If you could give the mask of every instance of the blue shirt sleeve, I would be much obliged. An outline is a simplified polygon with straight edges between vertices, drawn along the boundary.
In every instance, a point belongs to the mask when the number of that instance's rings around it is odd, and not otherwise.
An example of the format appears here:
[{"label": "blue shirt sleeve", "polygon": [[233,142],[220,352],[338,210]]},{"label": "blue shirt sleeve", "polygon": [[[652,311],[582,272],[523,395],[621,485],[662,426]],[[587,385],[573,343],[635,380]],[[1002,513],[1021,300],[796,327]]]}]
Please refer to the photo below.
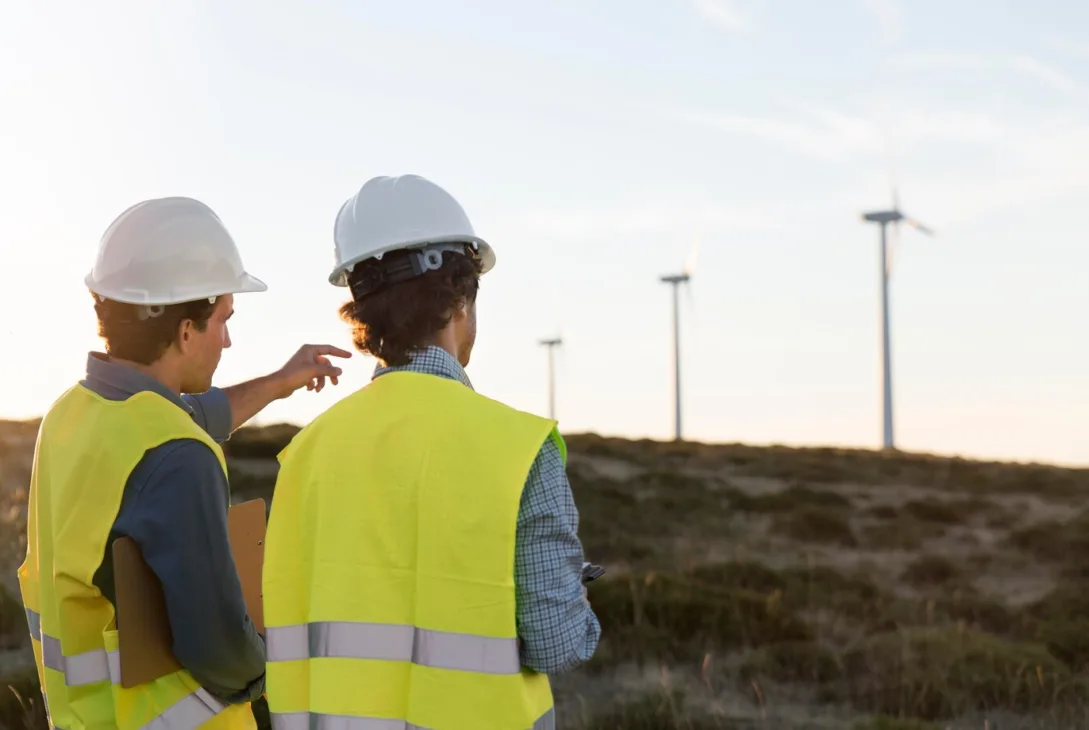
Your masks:
[{"label": "blue shirt sleeve", "polygon": [[130,476],[127,493],[113,531],[132,537],[139,544],[144,558],[162,583],[177,659],[207,690],[229,704],[255,700],[264,692],[265,645],[249,617],[231,553],[227,522],[229,495],[228,484],[216,456],[204,444],[194,440],[178,440],[167,443],[149,452]]},{"label": "blue shirt sleeve", "polygon": [[596,649],[600,633],[600,625],[586,598],[581,578],[584,551],[578,536],[578,514],[558,445],[550,438],[542,447],[529,473],[522,497],[516,531],[515,574],[518,634],[522,644],[522,664],[540,673],[555,674],[569,670],[589,660]]},{"label": "blue shirt sleeve", "polygon": [[222,443],[228,440],[231,434],[232,414],[230,403],[225,392],[218,388],[212,388],[206,392],[199,394],[187,394],[182,396],[183,400],[191,407],[193,420],[218,443]]}]

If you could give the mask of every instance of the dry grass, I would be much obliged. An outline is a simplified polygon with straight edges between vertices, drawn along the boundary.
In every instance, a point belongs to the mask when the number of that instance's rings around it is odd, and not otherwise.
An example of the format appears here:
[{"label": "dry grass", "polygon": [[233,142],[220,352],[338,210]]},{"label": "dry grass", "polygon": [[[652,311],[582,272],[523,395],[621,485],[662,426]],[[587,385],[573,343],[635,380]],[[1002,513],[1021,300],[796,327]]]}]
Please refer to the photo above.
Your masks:
[{"label": "dry grass", "polygon": [[[583,435],[569,437],[569,473],[581,516],[580,532],[589,558],[609,566],[609,573],[589,590],[604,630],[599,650],[587,667],[554,679],[561,726],[586,730],[835,727],[856,730],[923,730],[982,726],[1018,728],[1089,726],[1089,571],[1078,564],[1089,548],[1089,512],[1079,513],[1073,501],[1089,491],[1089,470],[1066,470],[1040,465],[987,464],[927,456],[847,450],[637,442]],[[227,445],[235,500],[270,495],[275,469],[271,460],[296,429],[285,426],[239,432]],[[21,556],[27,425],[21,436],[0,443],[0,522],[0,568],[9,571]],[[25,701],[0,699],[0,726],[44,728],[33,672],[16,672],[6,680]],[[0,595],[0,642],[24,643],[25,625],[19,604]],[[264,704],[255,707],[261,728],[268,727]]]}]

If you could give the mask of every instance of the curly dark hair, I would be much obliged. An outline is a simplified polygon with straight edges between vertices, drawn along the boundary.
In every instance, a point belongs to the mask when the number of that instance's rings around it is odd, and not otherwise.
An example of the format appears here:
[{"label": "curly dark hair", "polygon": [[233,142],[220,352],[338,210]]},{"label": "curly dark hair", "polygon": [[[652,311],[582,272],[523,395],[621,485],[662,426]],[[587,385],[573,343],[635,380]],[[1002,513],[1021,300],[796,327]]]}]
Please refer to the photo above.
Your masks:
[{"label": "curly dark hair", "polygon": [[[444,251],[441,266],[410,279],[389,285],[357,300],[348,301],[339,310],[340,318],[352,326],[353,343],[359,351],[372,355],[389,366],[408,364],[412,351],[421,349],[428,344],[428,340],[447,326],[454,311],[460,303],[470,304],[476,300],[482,264],[474,257]],[[367,275],[368,271],[384,264],[372,259],[357,264],[349,279],[349,283]],[[416,254],[409,251],[396,251],[383,256],[386,263]]]},{"label": "curly dark hair", "polygon": [[98,320],[98,335],[105,340],[106,353],[112,357],[149,366],[159,359],[174,341],[183,320],[192,320],[197,330],[203,332],[216,307],[206,299],[166,306],[160,315],[143,319],[139,315],[141,306],[108,300],[103,301],[95,297],[95,309]]}]

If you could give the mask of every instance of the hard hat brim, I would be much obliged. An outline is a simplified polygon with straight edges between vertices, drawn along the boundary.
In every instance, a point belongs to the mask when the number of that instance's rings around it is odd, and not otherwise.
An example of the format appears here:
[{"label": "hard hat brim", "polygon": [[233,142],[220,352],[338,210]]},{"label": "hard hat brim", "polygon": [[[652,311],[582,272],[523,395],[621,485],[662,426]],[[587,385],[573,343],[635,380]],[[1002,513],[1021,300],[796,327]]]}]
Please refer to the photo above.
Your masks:
[{"label": "hard hat brim", "polygon": [[210,285],[206,288],[177,292],[164,296],[151,296],[149,292],[133,289],[115,290],[107,286],[101,286],[92,270],[84,277],[84,283],[91,292],[103,298],[118,302],[138,305],[161,306],[177,304],[233,294],[266,292],[268,288],[265,282],[244,271],[235,284],[226,286],[222,285]]},{"label": "hard hat brim", "polygon": [[373,251],[348,260],[335,267],[329,278],[329,282],[335,286],[342,287],[347,287],[349,274],[354,266],[361,261],[394,251],[423,247],[433,243],[460,242],[477,244],[478,254],[481,261],[481,276],[491,270],[496,265],[496,256],[493,248],[484,240],[475,236],[458,235],[445,238],[438,238],[434,237],[406,244],[401,243],[380,251]]}]

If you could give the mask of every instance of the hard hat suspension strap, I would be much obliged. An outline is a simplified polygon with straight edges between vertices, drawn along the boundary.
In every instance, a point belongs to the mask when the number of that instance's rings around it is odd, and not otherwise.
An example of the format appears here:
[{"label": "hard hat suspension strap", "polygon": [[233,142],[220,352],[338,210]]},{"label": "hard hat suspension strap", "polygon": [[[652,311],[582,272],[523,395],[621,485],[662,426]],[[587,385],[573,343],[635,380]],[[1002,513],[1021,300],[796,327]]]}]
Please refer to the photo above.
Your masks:
[{"label": "hard hat suspension strap", "polygon": [[409,255],[390,257],[376,257],[366,268],[350,273],[348,281],[353,300],[358,301],[384,287],[420,276],[428,271],[439,269],[443,263],[443,253],[447,252],[469,256],[474,255],[472,244],[457,242],[432,243],[418,249],[401,249]]},{"label": "hard hat suspension strap", "polygon": [[[160,316],[164,313],[167,305],[160,304],[158,305],[145,305],[133,304],[137,311],[137,316],[141,321]],[[96,300],[102,303],[109,301],[108,298],[93,291],[92,293]],[[210,304],[215,304],[219,296],[211,296],[206,298]]]},{"label": "hard hat suspension strap", "polygon": [[152,306],[137,306],[137,315],[140,320],[144,320],[161,316],[165,311],[166,307],[163,305],[154,305]]}]

